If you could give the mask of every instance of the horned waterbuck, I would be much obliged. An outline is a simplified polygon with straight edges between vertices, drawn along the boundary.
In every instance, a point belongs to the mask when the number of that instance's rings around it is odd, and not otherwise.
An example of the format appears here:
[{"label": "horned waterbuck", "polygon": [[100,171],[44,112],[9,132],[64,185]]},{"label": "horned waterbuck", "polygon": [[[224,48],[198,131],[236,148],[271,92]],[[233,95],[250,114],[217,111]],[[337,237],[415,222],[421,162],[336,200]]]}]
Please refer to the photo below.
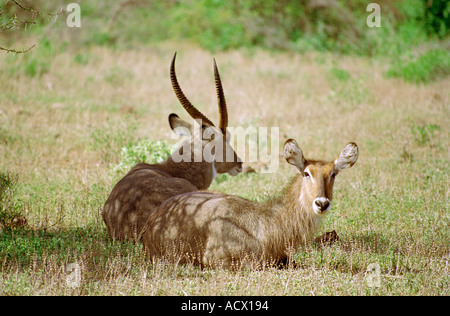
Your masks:
[{"label": "horned waterbuck", "polygon": [[206,192],[194,192],[178,195],[164,202],[150,215],[143,241],[145,250],[151,260],[160,259],[171,262],[183,263],[190,262],[204,266],[235,268],[249,265],[258,267],[278,263],[287,259],[296,248],[310,239],[316,231],[322,218],[330,208],[335,177],[340,171],[353,166],[358,157],[358,146],[354,143],[349,143],[334,161],[329,162],[306,159],[294,139],[289,139],[284,146],[284,155],[288,163],[296,167],[299,172],[284,189],[281,195],[265,203],[258,203],[236,196]]},{"label": "horned waterbuck", "polygon": [[[179,135],[189,136],[181,146],[164,162],[157,164],[140,163],[135,166],[115,185],[104,206],[102,215],[111,237],[118,239],[130,239],[135,241],[141,238],[145,222],[150,214],[164,201],[175,195],[188,192],[207,189],[210,185],[216,173],[228,173],[232,175],[238,174],[242,169],[242,162],[230,146],[226,129],[228,122],[227,107],[217,66],[214,60],[214,72],[220,118],[220,123],[218,128],[205,116],[191,104],[182,91],[178,83],[175,71],[176,52],[171,62],[170,73],[172,85],[177,98],[192,118],[200,122],[198,134],[194,132],[195,126],[181,119],[175,114],[170,114],[168,119],[171,129]],[[221,146],[222,153],[227,153],[227,159],[204,159],[202,149],[213,144]]]}]

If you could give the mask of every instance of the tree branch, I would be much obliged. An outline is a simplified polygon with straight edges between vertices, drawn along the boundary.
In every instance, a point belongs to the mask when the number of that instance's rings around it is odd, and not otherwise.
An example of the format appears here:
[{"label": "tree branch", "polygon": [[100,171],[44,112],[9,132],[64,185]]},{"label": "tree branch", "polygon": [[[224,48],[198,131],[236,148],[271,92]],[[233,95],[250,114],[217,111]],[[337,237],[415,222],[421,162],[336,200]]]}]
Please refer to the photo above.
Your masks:
[{"label": "tree branch", "polygon": [[[6,31],[10,31],[16,28],[20,28],[21,25],[24,25],[26,30],[27,25],[37,24],[35,21],[23,21],[25,20],[20,21],[15,13],[9,20],[0,25],[0,32]],[[27,7],[26,7],[16,0],[9,0],[22,10],[26,11],[31,13],[33,20],[38,16],[49,16],[56,17],[64,13],[65,11],[61,6],[60,10],[55,13],[37,11],[37,10]],[[36,46],[35,44],[26,49],[18,50],[11,48],[0,47],[0,51],[4,51],[7,53],[12,53],[19,54],[26,53]],[[4,11],[0,11],[0,16],[7,12]]]},{"label": "tree branch", "polygon": [[28,11],[32,13],[36,16],[48,15],[49,16],[56,16],[60,15],[64,13],[64,10],[61,8],[59,12],[54,13],[50,13],[48,12],[43,13],[39,11],[33,10],[35,9],[25,7],[21,4],[15,0],[10,0],[23,10],[26,11]]},{"label": "tree branch", "polygon": [[37,45],[35,44],[33,45],[27,49],[20,50],[10,49],[8,48],[0,47],[0,50],[6,51],[8,53],[13,53],[18,54],[25,53],[29,51]]}]

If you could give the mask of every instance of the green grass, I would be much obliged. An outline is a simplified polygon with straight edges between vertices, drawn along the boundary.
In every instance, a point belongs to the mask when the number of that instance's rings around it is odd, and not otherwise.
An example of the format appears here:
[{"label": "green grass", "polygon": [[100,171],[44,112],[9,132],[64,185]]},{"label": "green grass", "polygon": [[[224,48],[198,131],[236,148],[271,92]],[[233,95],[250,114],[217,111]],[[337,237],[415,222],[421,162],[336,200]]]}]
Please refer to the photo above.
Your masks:
[{"label": "green grass", "polygon": [[428,124],[421,125],[413,123],[411,127],[411,132],[413,136],[415,141],[420,145],[424,145],[431,142],[436,131],[439,131],[440,127],[439,125],[427,123]]},{"label": "green grass", "polygon": [[417,83],[425,83],[450,75],[450,53],[446,50],[436,49],[434,50],[430,50],[416,58],[408,62],[400,61],[389,69],[387,73],[387,77],[396,77],[403,78],[405,81]]},{"label": "green grass", "polygon": [[[115,183],[134,162],[157,159],[156,153],[167,154],[167,146],[172,144],[167,118],[172,111],[187,119],[171,90],[168,68],[174,49],[179,51],[179,79],[185,92],[199,108],[216,123],[218,117],[212,73],[212,56],[204,50],[185,44],[166,43],[154,50],[142,49],[119,51],[105,47],[93,47],[80,51],[62,51],[56,54],[48,71],[40,76],[30,76],[19,70],[12,79],[7,72],[0,73],[0,83],[6,92],[0,96],[0,159],[2,195],[2,216],[23,216],[28,221],[23,225],[10,225],[5,220],[0,227],[0,294],[5,295],[286,295],[449,295],[449,252],[448,172],[449,112],[448,77],[439,77],[418,89],[416,84],[385,78],[383,61],[315,52],[302,55],[268,52],[256,49],[251,53],[237,50],[216,55],[227,99],[230,126],[280,126],[280,147],[286,138],[295,137],[307,158],[333,159],[347,142],[354,141],[360,146],[360,157],[354,167],[341,173],[336,180],[332,209],[318,234],[335,229],[341,240],[331,245],[318,245],[312,242],[297,251],[294,257],[296,265],[283,269],[246,270],[234,272],[160,263],[150,264],[140,245],[114,241],[108,237],[101,215],[102,207]],[[264,201],[279,193],[296,171],[282,160],[276,173],[263,174],[264,164],[250,164],[258,172],[234,177],[220,174],[209,189],[238,195],[257,201]],[[78,263],[81,273],[80,285],[74,288],[67,287],[67,266]],[[21,58],[0,60],[0,67],[22,67]],[[379,287],[370,283],[372,266],[380,268]],[[127,167],[113,171],[121,163]]]},{"label": "green grass", "polygon": [[15,201],[15,187],[18,180],[16,175],[10,173],[6,171],[1,171],[0,174],[0,227],[8,227],[15,226],[22,217],[20,207]]},{"label": "green grass", "polygon": [[[0,204],[0,295],[369,295],[450,295],[449,173],[449,54],[446,48],[448,37],[448,1],[434,1],[430,7],[421,0],[398,2],[382,1],[382,28],[366,28],[366,1],[344,2],[314,8],[309,1],[279,5],[277,1],[226,2],[205,0],[193,3],[133,2],[116,1],[106,4],[81,1],[82,29],[68,29],[63,18],[42,17],[24,35],[18,27],[4,45],[14,48],[37,46],[26,54],[7,54],[0,62]],[[186,118],[171,89],[168,68],[174,51],[178,51],[177,69],[183,90],[198,108],[216,123],[218,117],[212,75],[212,51],[218,62],[227,99],[230,126],[280,126],[280,145],[288,138],[295,138],[307,157],[332,160],[348,141],[355,141],[361,150],[357,165],[337,177],[332,208],[317,235],[335,229],[341,240],[331,245],[306,244],[294,254],[295,265],[286,268],[234,272],[149,262],[139,245],[111,240],[101,217],[102,207],[114,185],[134,163],[158,161],[167,155],[172,142],[166,116],[174,112]],[[263,174],[264,163],[250,164],[258,172],[236,176],[218,175],[210,189],[262,202],[278,194],[296,172],[281,159],[277,173]],[[67,267],[74,263],[80,267],[81,277],[79,287],[69,288]],[[55,12],[54,4],[37,1],[43,12]],[[7,6],[1,23],[9,22],[16,12]],[[33,20],[37,18],[19,12],[19,20]]]}]

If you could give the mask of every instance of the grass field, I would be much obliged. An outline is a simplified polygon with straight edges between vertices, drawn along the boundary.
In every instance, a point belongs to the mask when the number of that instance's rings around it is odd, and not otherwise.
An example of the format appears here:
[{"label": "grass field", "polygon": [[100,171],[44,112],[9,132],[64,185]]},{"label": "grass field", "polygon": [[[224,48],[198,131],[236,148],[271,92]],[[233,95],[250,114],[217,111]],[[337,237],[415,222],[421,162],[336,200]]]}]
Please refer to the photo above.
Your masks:
[{"label": "grass field", "polygon": [[[135,144],[144,139],[173,141],[166,117],[173,112],[188,118],[171,89],[168,70],[173,51],[178,50],[177,71],[180,83],[188,97],[213,121],[218,121],[212,67],[212,55],[194,46],[167,43],[152,47],[141,47],[131,50],[114,50],[107,47],[94,47],[55,53],[50,46],[47,52],[35,50],[26,55],[0,57],[0,168],[18,181],[1,199],[4,219],[0,236],[0,295],[393,295],[450,295],[449,131],[450,121],[449,76],[424,84],[409,83],[386,75],[390,67],[383,60],[313,52],[302,54],[268,52],[257,49],[215,53],[220,70],[229,107],[229,126],[279,126],[281,147],[287,138],[296,138],[306,157],[332,160],[350,140],[359,144],[360,154],[355,166],[339,175],[336,181],[332,208],[319,233],[336,230],[341,240],[331,245],[309,244],[295,253],[296,267],[235,272],[148,263],[140,245],[110,240],[101,217],[102,207],[113,186],[124,174],[113,170],[120,161],[122,147]],[[261,201],[279,193],[296,171],[280,158],[280,168],[274,173],[242,174],[236,177],[219,176],[210,189]],[[73,263],[78,264],[81,280],[74,288],[67,285],[72,275],[66,268]],[[27,219],[26,225],[21,226],[7,221],[19,214]],[[262,166],[254,163],[254,167],[258,172]]]}]

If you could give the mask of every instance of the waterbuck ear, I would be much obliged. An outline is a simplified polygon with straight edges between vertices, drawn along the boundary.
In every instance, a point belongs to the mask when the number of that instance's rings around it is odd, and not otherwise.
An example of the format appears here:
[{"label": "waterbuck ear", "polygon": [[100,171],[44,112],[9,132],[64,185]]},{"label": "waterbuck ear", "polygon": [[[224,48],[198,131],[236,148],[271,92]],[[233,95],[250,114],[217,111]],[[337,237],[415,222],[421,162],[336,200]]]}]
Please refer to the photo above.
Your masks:
[{"label": "waterbuck ear", "polygon": [[179,116],[173,113],[169,115],[168,119],[171,129],[179,136],[189,136],[191,135],[192,125],[189,123],[179,118]]},{"label": "waterbuck ear", "polygon": [[287,162],[292,165],[296,166],[301,173],[303,173],[306,166],[307,162],[303,155],[302,151],[299,147],[297,143],[294,139],[288,139],[285,144],[284,147],[284,155]]},{"label": "waterbuck ear", "polygon": [[346,146],[339,155],[337,159],[334,161],[336,174],[337,173],[344,169],[349,168],[353,166],[357,160],[359,152],[358,147],[356,143],[350,142],[350,143],[346,145]]}]

